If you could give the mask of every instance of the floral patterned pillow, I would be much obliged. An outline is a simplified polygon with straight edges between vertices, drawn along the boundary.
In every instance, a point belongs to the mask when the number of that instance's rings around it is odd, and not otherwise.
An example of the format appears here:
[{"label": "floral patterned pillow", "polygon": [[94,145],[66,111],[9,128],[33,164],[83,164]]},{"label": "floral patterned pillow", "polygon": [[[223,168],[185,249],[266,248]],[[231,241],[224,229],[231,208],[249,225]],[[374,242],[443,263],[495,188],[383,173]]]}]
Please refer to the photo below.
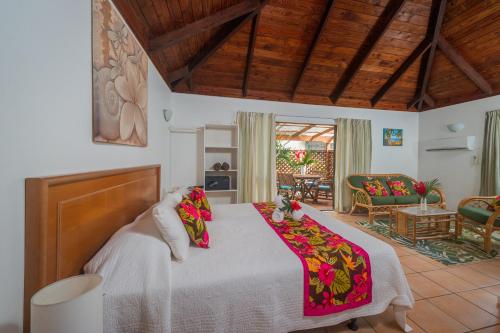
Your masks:
[{"label": "floral patterned pillow", "polygon": [[212,214],[211,210],[210,205],[207,199],[206,194],[201,188],[197,187],[191,191],[191,192],[189,196],[190,198],[198,209],[200,209],[201,213],[202,216],[205,221],[212,221]]},{"label": "floral patterned pillow", "polygon": [[363,186],[370,196],[388,196],[388,192],[386,189],[379,180],[374,180],[372,181],[366,181],[362,182]]},{"label": "floral patterned pillow", "polygon": [[209,237],[207,229],[199,208],[198,209],[191,199],[186,197],[177,205],[177,211],[192,242],[195,243],[198,247],[205,248],[209,248]]},{"label": "floral patterned pillow", "polygon": [[387,183],[390,188],[391,191],[394,196],[406,196],[410,195],[410,192],[406,185],[403,181],[394,181],[388,180]]}]

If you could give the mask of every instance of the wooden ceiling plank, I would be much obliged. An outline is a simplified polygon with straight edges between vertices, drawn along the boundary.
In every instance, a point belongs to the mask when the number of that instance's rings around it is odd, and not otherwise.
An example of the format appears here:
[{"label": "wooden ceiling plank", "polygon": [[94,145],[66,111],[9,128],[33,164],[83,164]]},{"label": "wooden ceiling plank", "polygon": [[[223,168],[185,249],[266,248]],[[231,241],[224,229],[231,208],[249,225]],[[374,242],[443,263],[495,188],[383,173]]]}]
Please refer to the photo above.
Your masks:
[{"label": "wooden ceiling plank", "polygon": [[195,71],[205,63],[209,58],[213,54],[229,39],[237,32],[248,22],[256,16],[268,2],[268,0],[263,0],[257,9],[251,13],[242,16],[227,23],[214,37],[209,43],[209,44],[197,53],[188,63],[188,73],[180,79],[172,83],[172,86],[174,90],[181,84],[191,77]]},{"label": "wooden ceiling plank", "polygon": [[378,102],[406,71],[422,54],[428,50],[431,45],[430,39],[425,38],[415,49],[394,73],[376,93],[371,100],[371,105],[375,106]]},{"label": "wooden ceiling plank", "polygon": [[450,60],[472,81],[485,93],[489,95],[493,93],[492,87],[480,73],[473,68],[467,60],[463,58],[455,48],[441,35],[438,38],[438,46],[445,55]]},{"label": "wooden ceiling plank", "polygon": [[316,126],[314,125],[308,125],[310,126],[306,126],[302,129],[291,135],[294,137],[299,136],[306,132]]},{"label": "wooden ceiling plank", "polygon": [[302,80],[304,74],[306,70],[310,63],[312,56],[313,52],[325,29],[329,20],[330,15],[333,10],[335,0],[328,0],[328,2],[323,13],[323,15],[315,33],[313,40],[310,46],[304,62],[299,73],[299,75],[295,83],[292,91],[291,98],[293,100],[295,96],[297,90]]},{"label": "wooden ceiling plank", "polygon": [[406,0],[390,0],[382,13],[378,18],[376,22],[364,40],[357,52],[344,72],[330,96],[331,101],[335,104],[370,54],[377,44],[380,39],[388,28],[396,15],[401,9],[406,2]]},{"label": "wooden ceiling plank", "polygon": [[433,107],[437,104],[435,102],[434,100],[429,94],[425,93],[423,97],[423,100],[428,106]]},{"label": "wooden ceiling plank", "polygon": [[425,71],[423,72],[423,76],[421,86],[417,87],[417,92],[416,96],[420,96],[417,110],[420,111],[422,110],[424,100],[424,96],[427,92],[427,88],[431,72],[441,28],[443,22],[444,16],[446,9],[447,0],[433,0],[431,10],[429,21],[429,34],[432,34],[432,39],[431,46],[428,51],[428,56],[423,64],[425,67]]},{"label": "wooden ceiling plank", "polygon": [[149,52],[156,52],[162,50],[200,33],[217,27],[244,15],[255,11],[259,6],[259,0],[246,0],[228,8],[215,13],[202,19],[198,20],[183,27],[166,33],[149,40]]},{"label": "wooden ceiling plank", "polygon": [[259,24],[260,18],[260,12],[253,18],[251,30],[249,38],[249,44],[247,54],[246,64],[243,83],[242,93],[245,98],[248,94],[248,86],[250,71],[252,65],[257,33],[257,29]]},{"label": "wooden ceiling plank", "polygon": [[323,131],[312,136],[309,140],[310,141],[312,141],[318,137],[319,137],[330,132],[334,131],[335,128],[334,127],[330,127]]}]

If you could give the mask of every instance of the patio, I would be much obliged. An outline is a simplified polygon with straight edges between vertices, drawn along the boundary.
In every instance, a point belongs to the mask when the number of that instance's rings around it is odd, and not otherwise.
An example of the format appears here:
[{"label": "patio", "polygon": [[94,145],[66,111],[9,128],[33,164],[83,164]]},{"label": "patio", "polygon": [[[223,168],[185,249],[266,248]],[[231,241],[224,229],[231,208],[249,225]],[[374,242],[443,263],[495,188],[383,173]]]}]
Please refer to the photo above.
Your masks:
[{"label": "patio", "polygon": [[324,125],[293,123],[277,123],[276,133],[277,151],[277,160],[276,164],[279,193],[294,197],[320,210],[333,210],[333,184],[335,157],[334,151],[335,143],[335,125]]}]

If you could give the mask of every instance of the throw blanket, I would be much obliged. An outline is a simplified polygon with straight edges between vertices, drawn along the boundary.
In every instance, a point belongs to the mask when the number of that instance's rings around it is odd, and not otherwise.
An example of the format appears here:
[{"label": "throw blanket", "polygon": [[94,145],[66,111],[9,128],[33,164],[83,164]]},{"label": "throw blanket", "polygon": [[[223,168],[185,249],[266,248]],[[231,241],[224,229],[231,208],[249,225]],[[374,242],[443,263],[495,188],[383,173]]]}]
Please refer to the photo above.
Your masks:
[{"label": "throw blanket", "polygon": [[370,303],[372,299],[372,282],[369,256],[365,250],[336,234],[306,215],[298,222],[287,216],[283,222],[274,222],[271,217],[276,205],[272,203],[255,203],[254,206],[269,225],[293,252],[298,256],[302,263],[304,272],[304,316],[320,316],[355,308]]}]

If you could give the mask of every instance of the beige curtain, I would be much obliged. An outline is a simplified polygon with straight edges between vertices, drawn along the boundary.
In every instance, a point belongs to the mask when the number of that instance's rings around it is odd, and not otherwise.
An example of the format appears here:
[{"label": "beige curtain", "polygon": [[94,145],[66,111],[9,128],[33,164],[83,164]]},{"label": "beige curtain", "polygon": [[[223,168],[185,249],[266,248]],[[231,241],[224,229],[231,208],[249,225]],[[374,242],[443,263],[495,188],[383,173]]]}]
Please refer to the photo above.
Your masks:
[{"label": "beige curtain", "polygon": [[351,209],[352,193],[348,187],[346,178],[351,174],[362,173],[369,173],[371,169],[372,143],[371,126],[371,120],[349,119],[338,119],[337,123],[335,161],[335,201],[334,206],[336,211],[341,212],[347,212]]},{"label": "beige curtain", "polygon": [[270,114],[243,112],[239,112],[237,118],[239,130],[239,167],[240,171],[239,184],[239,202],[243,203],[269,201],[273,200],[276,193],[276,162],[275,139],[275,114]]},{"label": "beige curtain", "polygon": [[484,134],[483,148],[481,172],[481,180],[480,195],[489,196],[500,194],[500,110],[492,111],[486,113],[485,133]]}]

